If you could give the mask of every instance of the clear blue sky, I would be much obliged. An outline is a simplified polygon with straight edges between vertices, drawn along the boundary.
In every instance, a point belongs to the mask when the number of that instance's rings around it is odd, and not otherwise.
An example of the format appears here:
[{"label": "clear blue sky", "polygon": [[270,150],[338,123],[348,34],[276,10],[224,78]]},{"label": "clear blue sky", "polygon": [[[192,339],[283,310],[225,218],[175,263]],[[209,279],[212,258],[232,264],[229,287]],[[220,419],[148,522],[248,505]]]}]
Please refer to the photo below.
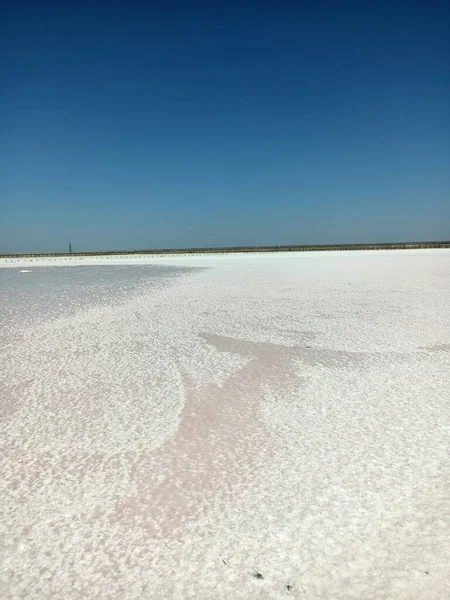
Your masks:
[{"label": "clear blue sky", "polygon": [[0,252],[65,251],[70,240],[74,250],[273,244],[331,243],[450,239],[450,12],[443,3],[354,2],[353,6],[335,2],[316,8],[281,9],[267,3],[205,3],[209,8],[181,9],[168,2],[160,10],[156,4],[48,2],[42,1],[3,6],[1,38]]}]

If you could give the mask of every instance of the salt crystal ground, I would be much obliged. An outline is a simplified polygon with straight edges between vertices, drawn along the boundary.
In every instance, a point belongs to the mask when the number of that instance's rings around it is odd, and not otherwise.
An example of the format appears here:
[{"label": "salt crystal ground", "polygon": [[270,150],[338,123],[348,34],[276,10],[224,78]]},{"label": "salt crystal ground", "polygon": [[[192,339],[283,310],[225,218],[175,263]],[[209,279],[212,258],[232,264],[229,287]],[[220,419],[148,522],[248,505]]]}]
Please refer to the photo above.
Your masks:
[{"label": "salt crystal ground", "polygon": [[218,599],[449,599],[450,590],[450,250],[413,250],[218,256],[2,260],[0,268],[1,334],[0,366],[1,454],[1,598],[64,599]]}]

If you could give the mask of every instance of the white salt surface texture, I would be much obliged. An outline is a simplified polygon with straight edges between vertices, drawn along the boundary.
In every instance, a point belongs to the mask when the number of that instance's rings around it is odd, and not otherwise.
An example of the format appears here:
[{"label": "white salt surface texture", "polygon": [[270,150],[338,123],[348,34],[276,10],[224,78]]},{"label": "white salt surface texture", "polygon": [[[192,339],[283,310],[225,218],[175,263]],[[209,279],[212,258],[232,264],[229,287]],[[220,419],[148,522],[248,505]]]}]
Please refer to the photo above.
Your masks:
[{"label": "white salt surface texture", "polygon": [[280,599],[449,600],[450,583],[450,250],[412,250],[394,251],[215,256],[145,256],[48,259],[8,259],[0,262],[0,462],[0,597],[40,599]]}]

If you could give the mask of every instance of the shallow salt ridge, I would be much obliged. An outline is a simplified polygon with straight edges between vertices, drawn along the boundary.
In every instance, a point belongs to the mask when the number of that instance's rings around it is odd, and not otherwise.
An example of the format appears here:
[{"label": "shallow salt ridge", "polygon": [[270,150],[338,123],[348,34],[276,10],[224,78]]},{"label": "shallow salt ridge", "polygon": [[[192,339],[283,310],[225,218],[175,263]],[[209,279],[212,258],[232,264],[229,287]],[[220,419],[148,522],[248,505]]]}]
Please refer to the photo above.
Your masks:
[{"label": "shallow salt ridge", "polygon": [[60,318],[23,331],[23,340],[1,352],[1,381],[8,394],[2,452],[2,534],[5,541],[0,584],[3,597],[78,598],[405,598],[444,599],[450,596],[449,447],[449,341],[448,296],[450,289],[450,251],[427,250],[402,252],[289,254],[282,256],[157,257],[154,262],[209,267],[203,271],[173,280],[170,285],[153,293],[134,295],[116,305],[88,308],[68,319]]}]

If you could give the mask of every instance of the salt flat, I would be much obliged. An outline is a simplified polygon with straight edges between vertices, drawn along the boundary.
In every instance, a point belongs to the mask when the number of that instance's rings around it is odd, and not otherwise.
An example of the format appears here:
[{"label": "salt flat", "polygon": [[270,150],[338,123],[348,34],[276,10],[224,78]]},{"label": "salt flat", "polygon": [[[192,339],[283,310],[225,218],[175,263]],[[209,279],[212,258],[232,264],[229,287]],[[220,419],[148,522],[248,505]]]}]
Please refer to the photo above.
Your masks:
[{"label": "salt flat", "polygon": [[5,598],[217,599],[446,599],[450,598],[450,250],[411,250],[219,256],[144,256],[0,261],[0,289],[1,547],[0,597]]}]

